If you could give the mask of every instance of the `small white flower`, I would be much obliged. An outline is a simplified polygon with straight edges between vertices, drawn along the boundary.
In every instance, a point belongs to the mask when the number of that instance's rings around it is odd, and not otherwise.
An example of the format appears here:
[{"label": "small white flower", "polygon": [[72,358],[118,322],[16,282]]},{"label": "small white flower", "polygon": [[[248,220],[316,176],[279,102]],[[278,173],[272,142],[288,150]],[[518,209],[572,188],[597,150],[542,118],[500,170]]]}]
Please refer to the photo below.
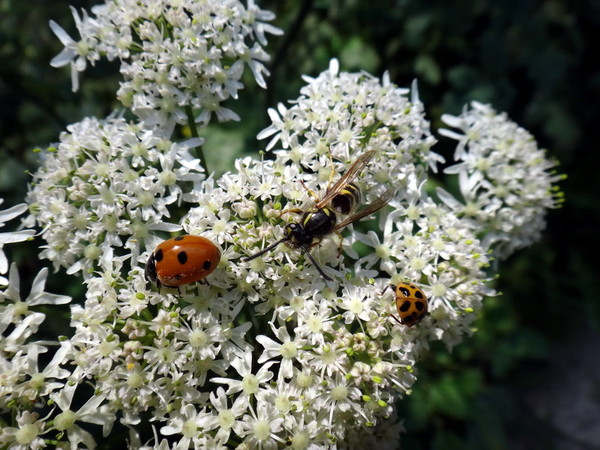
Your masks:
[{"label": "small white flower", "polygon": [[355,413],[359,415],[363,414],[360,403],[362,394],[359,388],[349,385],[345,377],[339,376],[335,376],[329,383],[328,389],[323,390],[322,394],[316,399],[315,408],[324,411],[328,411],[328,420],[327,425],[331,431],[336,427],[337,419],[334,423],[334,418],[341,416],[348,417],[351,410]]},{"label": "small white flower", "polygon": [[71,446],[77,447],[80,442],[90,448],[95,447],[96,443],[91,434],[79,426],[76,422],[85,422],[103,426],[105,436],[107,435],[116,419],[115,415],[105,411],[105,408],[101,406],[105,399],[103,395],[96,395],[92,397],[76,411],[70,410],[75,392],[78,388],[78,384],[67,384],[63,390],[50,396],[61,411],[53,419],[54,424],[53,428],[58,431],[66,433]]},{"label": "small white flower", "polygon": [[203,425],[208,430],[217,429],[216,439],[222,442],[226,442],[229,440],[232,430],[236,429],[240,426],[238,421],[247,410],[247,405],[243,397],[238,397],[231,406],[226,394],[222,387],[218,387],[215,392],[210,392],[210,402],[214,410],[214,414],[207,418]]},{"label": "small white flower", "polygon": [[257,362],[261,364],[273,358],[281,358],[281,364],[279,370],[279,378],[290,378],[292,374],[293,363],[299,358],[301,348],[304,344],[303,340],[299,339],[292,339],[287,331],[284,327],[277,328],[271,323],[270,325],[275,336],[279,339],[281,344],[266,336],[262,335],[257,336],[256,340],[263,346],[264,350]]},{"label": "small white flower", "polygon": [[92,34],[95,30],[94,23],[89,17],[85,11],[82,12],[83,17],[81,18],[74,7],[70,8],[77,28],[82,38],[78,43],[70,37],[63,28],[51,19],[50,24],[51,29],[60,40],[65,47],[60,53],[51,60],[50,64],[54,67],[60,67],[71,64],[72,91],[77,93],[79,85],[78,73],[84,71],[86,67],[86,58],[93,62],[97,59],[97,54],[91,50],[95,40]]},{"label": "small white flower", "polygon": [[[35,234],[35,230],[20,230],[22,231],[10,232],[4,232],[0,233],[0,275],[6,273],[8,269],[8,261],[3,250],[5,244],[21,242],[26,240]],[[7,209],[0,211],[0,228],[4,227],[7,222],[27,211],[27,204],[19,204]],[[8,281],[4,277],[0,276],[0,285],[6,285]],[[0,205],[3,203],[4,199],[0,198]]]},{"label": "small white flower", "polygon": [[279,415],[274,405],[267,403],[262,403],[257,406],[256,411],[250,407],[251,414],[245,415],[241,424],[240,435],[246,439],[242,442],[252,448],[276,449],[284,444],[284,440],[277,434],[282,431],[282,423],[284,419]]},{"label": "small white flower", "polygon": [[340,308],[345,311],[342,316],[347,325],[356,321],[362,321],[367,322],[372,318],[371,309],[373,305],[373,300],[368,297],[372,290],[349,284],[343,288],[339,303]]},{"label": "small white flower", "polygon": [[198,446],[202,444],[202,435],[201,431],[208,415],[208,413],[197,411],[194,405],[188,404],[172,414],[168,425],[161,428],[160,431],[163,435],[169,436],[179,434],[183,436],[179,443],[185,448],[189,448],[190,445]]},{"label": "small white flower", "polygon": [[46,447],[46,443],[42,435],[47,432],[46,418],[40,418],[36,412],[23,411],[17,415],[16,419],[17,427],[3,427],[0,433],[0,444],[12,449],[19,450],[33,449],[35,450]]},{"label": "small white flower", "polygon": [[273,374],[269,369],[275,362],[270,362],[263,364],[256,374],[252,373],[252,354],[248,352],[241,358],[237,358],[232,361],[231,366],[234,367],[241,379],[218,377],[211,379],[212,382],[223,384],[227,384],[229,388],[226,393],[230,395],[241,391],[245,398],[249,399],[249,397],[254,396],[258,391],[260,386],[272,379]]}]

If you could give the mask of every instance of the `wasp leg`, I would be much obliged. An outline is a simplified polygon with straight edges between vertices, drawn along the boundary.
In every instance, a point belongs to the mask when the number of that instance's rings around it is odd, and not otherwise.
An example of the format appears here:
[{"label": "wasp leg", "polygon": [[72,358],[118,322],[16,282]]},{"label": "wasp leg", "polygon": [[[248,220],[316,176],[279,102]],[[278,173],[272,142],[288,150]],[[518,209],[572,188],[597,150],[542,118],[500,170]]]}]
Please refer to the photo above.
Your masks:
[{"label": "wasp leg", "polygon": [[304,250],[307,256],[314,266],[318,271],[321,275],[322,277],[328,281],[332,281],[332,278],[325,274],[323,270],[311,254],[309,248],[304,248]]},{"label": "wasp leg", "polygon": [[283,238],[268,246],[262,250],[252,255],[242,258],[243,261],[250,261],[264,254],[273,249],[283,242],[290,240],[291,239],[287,236]]},{"label": "wasp leg", "polygon": [[311,243],[306,249],[308,252],[308,249],[311,249],[319,245],[322,241],[322,239],[318,239]]},{"label": "wasp leg", "polygon": [[315,202],[319,202],[320,199],[318,194],[306,186],[306,184],[301,180],[299,180],[300,183],[308,193],[313,199]]},{"label": "wasp leg", "polygon": [[339,238],[338,253],[338,258],[342,256],[343,246],[343,237],[340,231],[338,230],[334,232],[338,237]]},{"label": "wasp leg", "polygon": [[283,210],[280,214],[282,214],[281,215],[289,213],[298,214],[304,214],[305,211],[299,208],[291,208]]}]

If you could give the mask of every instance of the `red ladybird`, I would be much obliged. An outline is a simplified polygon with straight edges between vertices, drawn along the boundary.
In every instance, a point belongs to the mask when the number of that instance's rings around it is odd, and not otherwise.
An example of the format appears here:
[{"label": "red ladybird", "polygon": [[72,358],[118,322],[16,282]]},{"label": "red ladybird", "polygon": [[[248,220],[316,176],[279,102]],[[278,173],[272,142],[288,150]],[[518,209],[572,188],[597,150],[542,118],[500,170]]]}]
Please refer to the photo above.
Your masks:
[{"label": "red ladybird", "polygon": [[195,282],[204,278],[212,272],[220,261],[221,253],[218,247],[209,240],[201,236],[189,235],[183,235],[165,241],[158,245],[150,256],[146,265],[145,274],[146,279],[150,282],[156,283],[159,289],[161,285],[168,287],[177,287]]}]

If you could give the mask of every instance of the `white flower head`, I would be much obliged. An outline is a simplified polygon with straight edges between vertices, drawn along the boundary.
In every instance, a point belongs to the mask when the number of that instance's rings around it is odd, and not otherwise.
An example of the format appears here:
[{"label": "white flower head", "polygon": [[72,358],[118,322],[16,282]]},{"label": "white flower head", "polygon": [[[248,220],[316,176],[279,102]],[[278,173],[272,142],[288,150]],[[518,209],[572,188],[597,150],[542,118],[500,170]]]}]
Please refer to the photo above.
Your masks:
[{"label": "white flower head", "polygon": [[26,198],[31,215],[28,224],[38,223],[47,246],[40,255],[52,261],[55,268],[66,267],[70,273],[83,272],[86,276],[97,267],[111,268],[116,257],[114,249],[125,248],[130,250],[132,259],[136,260],[145,241],[151,238],[150,230],[175,231],[181,227],[167,222],[171,214],[169,208],[181,201],[184,193],[182,187],[192,185],[205,178],[199,160],[191,155],[190,148],[200,144],[199,139],[176,143],[120,118],[110,118],[103,120],[89,118],[68,127],[68,131],[62,134],[58,146],[43,153],[43,165],[33,176],[34,182]]},{"label": "white flower head", "polygon": [[499,114],[488,105],[473,102],[458,116],[445,115],[441,118],[450,126],[460,131],[440,130],[441,134],[458,141],[454,157],[458,162],[444,172],[459,175],[460,189],[464,203],[459,202],[443,189],[438,189],[439,196],[453,211],[472,221],[475,228],[490,230],[485,237],[487,246],[497,246],[499,255],[506,258],[516,250],[530,245],[539,239],[544,228],[547,210],[558,207],[562,201],[562,195],[555,184],[565,176],[557,175],[553,170],[557,163],[548,159],[544,150],[538,148],[536,141],[531,134],[513,122],[504,114]]},{"label": "white flower head", "polygon": [[264,64],[270,58],[263,48],[266,44],[266,34],[281,34],[281,30],[266,23],[274,18],[273,14],[260,8],[251,0],[246,8],[239,0],[225,0],[217,2],[182,0],[163,3],[151,2],[119,2],[109,1],[92,8],[93,18],[84,13],[82,18],[71,8],[81,40],[75,41],[54,21],[49,24],[66,48],[52,60],[52,65],[58,67],[68,64],[72,67],[73,91],[78,89],[77,73],[85,70],[86,60],[93,63],[103,55],[109,60],[120,59],[120,71],[124,79],[117,94],[124,106],[129,108],[149,126],[170,129],[175,123],[184,124],[192,110],[200,111],[195,120],[206,124],[214,114],[220,121],[240,119],[234,112],[222,106],[223,102],[231,98],[235,99],[243,85],[241,80],[245,67],[249,67],[260,87],[266,87],[264,76],[269,74]]},{"label": "white flower head", "polygon": [[[0,390],[3,400],[36,397],[53,400],[52,425],[17,414],[29,432],[20,438],[32,442],[51,433],[75,446],[96,444],[80,423],[99,424],[107,434],[117,417],[132,430],[132,442],[141,447],[137,427],[152,417],[156,448],[225,448],[234,441],[242,448],[317,448],[396,441],[402,424],[384,419],[394,417],[396,397],[408,394],[416,378],[413,367],[433,339],[452,347],[469,332],[484,297],[494,293],[487,285],[489,256],[475,226],[477,214],[466,218],[447,197],[438,205],[427,193],[428,170],[434,170],[442,158],[430,150],[434,142],[414,85],[411,91],[363,73],[342,73],[336,60],[316,78],[309,78],[298,99],[269,111],[273,123],[258,136],[271,139],[266,148],[275,152],[275,160],[238,159],[234,170],[218,178],[206,176],[192,150],[201,140],[173,143],[165,133],[145,127],[178,120],[188,103],[200,108],[203,122],[211,114],[233,117],[219,106],[224,99],[236,97],[243,68],[248,63],[260,84],[263,35],[276,30],[264,23],[273,17],[250,2],[245,9],[236,1],[196,2],[174,1],[163,11],[160,2],[111,2],[95,8],[92,25],[103,33],[95,50],[122,61],[135,110],[146,122],[132,125],[121,118],[87,119],[70,127],[57,146],[46,152],[27,199],[31,215],[26,224],[37,222],[46,245],[42,254],[60,268],[85,274],[85,299],[70,306],[72,335],[64,339],[48,367],[38,368],[37,355],[47,349],[42,344],[26,346],[44,316],[29,312],[29,305],[66,303],[65,298],[44,293],[45,271],[39,273],[29,298],[21,303],[16,269],[11,269],[9,287],[0,294],[2,354],[10,354],[13,361],[0,360],[1,378],[16,394]],[[218,246],[222,254],[215,270],[200,283],[176,287],[148,285],[142,264],[165,233],[177,231],[205,236]],[[333,225],[320,233],[306,227],[307,219],[327,206],[319,202],[357,161],[364,161],[351,180],[361,193],[354,210],[336,211]],[[403,281],[417,283],[427,295],[429,313],[416,325],[408,327],[389,317],[397,313],[394,290],[385,288]],[[477,171],[461,170],[465,194],[490,188],[495,179],[479,166]],[[382,197],[386,199],[368,214],[337,229],[336,225]],[[306,243],[289,242],[289,224],[304,227]],[[487,194],[472,198],[485,211],[497,207]],[[22,380],[34,377],[48,382],[43,390]],[[135,56],[128,50],[133,40],[141,46]],[[12,428],[4,442],[12,444],[17,436]],[[465,165],[469,159],[467,150],[461,153]],[[76,393],[83,398],[72,406]]]}]

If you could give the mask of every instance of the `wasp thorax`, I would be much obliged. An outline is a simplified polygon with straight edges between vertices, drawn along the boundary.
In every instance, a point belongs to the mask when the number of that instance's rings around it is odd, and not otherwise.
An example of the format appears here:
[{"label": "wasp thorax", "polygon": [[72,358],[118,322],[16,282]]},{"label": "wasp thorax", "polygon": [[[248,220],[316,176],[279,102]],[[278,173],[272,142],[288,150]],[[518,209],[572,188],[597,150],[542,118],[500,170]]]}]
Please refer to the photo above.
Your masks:
[{"label": "wasp thorax", "polygon": [[321,237],[332,232],[337,222],[337,218],[335,212],[330,208],[324,208],[305,213],[301,221],[306,233],[310,234],[316,237]]}]

